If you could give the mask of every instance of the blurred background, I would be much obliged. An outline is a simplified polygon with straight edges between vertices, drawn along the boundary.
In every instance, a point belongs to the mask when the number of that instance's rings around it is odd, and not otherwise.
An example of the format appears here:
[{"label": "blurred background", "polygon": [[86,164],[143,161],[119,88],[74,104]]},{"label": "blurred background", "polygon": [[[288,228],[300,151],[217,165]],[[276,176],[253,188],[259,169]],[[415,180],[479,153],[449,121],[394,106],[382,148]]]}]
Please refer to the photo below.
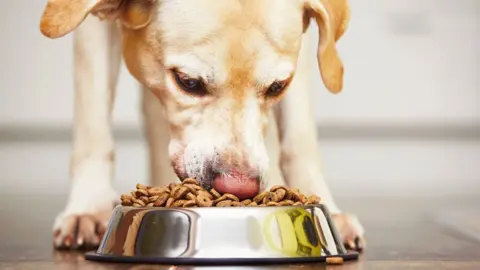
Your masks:
[{"label": "blurred background", "polygon": [[[352,16],[348,31],[338,46],[346,68],[344,92],[338,95],[331,95],[324,87],[318,74],[315,78],[315,110],[326,177],[336,196],[403,196],[480,195],[480,120],[479,67],[480,30],[477,25],[480,14],[480,0],[367,0],[351,2]],[[45,1],[17,0],[5,2],[0,10],[0,90],[0,190],[4,193],[51,193],[66,194],[69,184],[68,177],[74,97],[73,74],[72,35],[56,40],[49,40],[41,35],[38,24]],[[114,114],[114,126],[117,151],[115,186],[120,192],[130,190],[137,181],[144,181],[147,177],[147,158],[141,122],[139,91],[135,82],[123,65],[121,72]]]}]

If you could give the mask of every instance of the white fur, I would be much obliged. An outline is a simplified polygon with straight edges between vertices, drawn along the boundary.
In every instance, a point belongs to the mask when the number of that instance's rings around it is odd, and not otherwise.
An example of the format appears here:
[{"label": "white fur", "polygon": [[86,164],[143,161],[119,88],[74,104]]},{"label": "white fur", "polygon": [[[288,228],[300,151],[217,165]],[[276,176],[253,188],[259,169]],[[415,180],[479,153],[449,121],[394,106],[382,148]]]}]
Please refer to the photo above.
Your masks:
[{"label": "white fur", "polygon": [[[250,95],[245,98],[245,102],[243,114],[244,114],[244,118],[243,128],[239,131],[243,133],[243,138],[245,146],[246,156],[250,164],[256,166],[262,175],[262,182],[265,175],[266,175],[269,163],[269,159],[267,149],[264,141],[264,137],[260,124],[268,122],[268,117],[262,116],[260,109],[258,98],[253,94],[257,93],[253,90]],[[262,187],[266,186],[265,183],[261,183]]]},{"label": "white fur", "polygon": [[325,180],[321,167],[322,163],[319,154],[319,143],[317,138],[316,123],[312,107],[311,91],[315,90],[311,85],[311,79],[314,62],[310,54],[311,48],[314,42],[311,30],[305,34],[302,44],[296,74],[291,83],[290,88],[281,102],[280,107],[282,117],[278,121],[283,131],[281,144],[282,160],[282,170],[284,174],[285,180],[289,185],[294,186],[303,191],[317,194],[327,206],[331,212],[336,214],[341,212],[341,211],[334,200]]},{"label": "white fur", "polygon": [[120,52],[118,44],[119,34],[111,24],[100,23],[97,18],[91,17],[86,19],[76,32],[75,37],[76,60],[75,89],[75,119],[71,174],[71,184],[69,196],[66,207],[57,217],[54,224],[54,230],[61,229],[67,231],[71,229],[64,227],[71,217],[86,215],[95,215],[112,208],[113,201],[118,199],[111,184],[111,180],[113,173],[114,143],[111,128],[111,109],[120,60]]},{"label": "white fur", "polygon": [[[100,212],[111,210],[114,201],[118,200],[118,194],[114,191],[109,182],[112,164],[105,160],[98,160],[90,158],[76,168],[77,172],[73,179],[67,204],[64,210],[56,217],[53,229],[56,230],[61,228],[63,224],[69,217],[89,214],[93,215]],[[104,224],[105,226],[108,220],[104,220]]]},{"label": "white fur", "polygon": [[292,62],[287,59],[274,59],[277,61],[271,61],[269,57],[265,57],[262,52],[262,56],[257,63],[256,71],[257,75],[260,79],[258,80],[264,85],[269,85],[275,81],[280,81],[287,80],[295,71],[295,66]]}]

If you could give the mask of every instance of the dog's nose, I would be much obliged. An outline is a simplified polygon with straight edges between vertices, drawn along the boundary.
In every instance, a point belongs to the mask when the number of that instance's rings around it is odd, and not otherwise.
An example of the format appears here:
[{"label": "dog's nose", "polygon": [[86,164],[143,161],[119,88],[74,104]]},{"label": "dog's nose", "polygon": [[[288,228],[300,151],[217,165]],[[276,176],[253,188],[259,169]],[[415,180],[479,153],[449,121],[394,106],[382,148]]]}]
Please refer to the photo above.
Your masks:
[{"label": "dog's nose", "polygon": [[260,189],[260,184],[259,177],[252,177],[252,174],[243,173],[237,170],[233,170],[228,173],[219,174],[213,179],[212,186],[214,189],[221,193],[227,193],[232,194],[236,196],[241,200],[245,199],[252,198],[257,195]]}]

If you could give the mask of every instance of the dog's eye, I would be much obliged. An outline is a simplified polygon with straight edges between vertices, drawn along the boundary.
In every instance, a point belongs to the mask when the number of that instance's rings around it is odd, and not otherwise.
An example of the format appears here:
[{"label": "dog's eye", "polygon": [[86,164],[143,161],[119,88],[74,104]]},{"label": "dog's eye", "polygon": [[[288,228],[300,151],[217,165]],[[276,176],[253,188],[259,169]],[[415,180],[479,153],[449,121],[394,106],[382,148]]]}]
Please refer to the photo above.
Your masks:
[{"label": "dog's eye", "polygon": [[207,92],[204,84],[202,80],[200,79],[192,78],[185,74],[177,71],[173,71],[174,76],[176,82],[180,88],[186,92],[193,95],[202,96],[207,94]]},{"label": "dog's eye", "polygon": [[283,81],[276,81],[271,84],[268,88],[265,94],[266,94],[267,97],[276,97],[280,95],[286,87],[287,83],[287,80]]}]

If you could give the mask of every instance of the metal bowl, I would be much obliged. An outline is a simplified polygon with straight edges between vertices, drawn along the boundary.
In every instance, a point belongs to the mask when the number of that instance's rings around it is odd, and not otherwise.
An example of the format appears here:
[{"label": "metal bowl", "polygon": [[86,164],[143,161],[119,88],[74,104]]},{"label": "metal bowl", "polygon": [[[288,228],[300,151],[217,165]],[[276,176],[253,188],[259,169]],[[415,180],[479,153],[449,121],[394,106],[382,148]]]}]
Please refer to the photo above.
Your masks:
[{"label": "metal bowl", "polygon": [[86,260],[99,261],[136,263],[187,264],[241,264],[319,262],[325,261],[329,257],[341,257],[345,260],[356,260],[359,253],[346,251],[330,217],[328,210],[324,205],[309,205],[307,206],[245,207],[174,208],[132,207],[117,206],[114,210],[109,225],[102,241],[97,250],[85,254]]}]

